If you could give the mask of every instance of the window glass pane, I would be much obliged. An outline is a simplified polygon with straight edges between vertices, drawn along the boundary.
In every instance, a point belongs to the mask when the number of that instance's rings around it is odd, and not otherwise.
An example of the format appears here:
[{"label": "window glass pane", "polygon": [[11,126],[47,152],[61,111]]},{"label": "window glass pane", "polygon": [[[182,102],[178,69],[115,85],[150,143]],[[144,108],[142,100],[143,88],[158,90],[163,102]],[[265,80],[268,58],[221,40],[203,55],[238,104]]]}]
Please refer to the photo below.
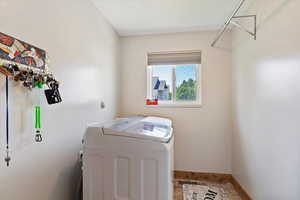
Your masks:
[{"label": "window glass pane", "polygon": [[176,68],[176,100],[179,101],[193,101],[197,100],[197,64],[192,64],[188,65],[177,65]]},{"label": "window glass pane", "polygon": [[168,101],[172,100],[172,71],[173,67],[172,66],[168,66],[165,65],[161,66],[152,66],[152,97],[153,99],[157,99],[161,101]]}]

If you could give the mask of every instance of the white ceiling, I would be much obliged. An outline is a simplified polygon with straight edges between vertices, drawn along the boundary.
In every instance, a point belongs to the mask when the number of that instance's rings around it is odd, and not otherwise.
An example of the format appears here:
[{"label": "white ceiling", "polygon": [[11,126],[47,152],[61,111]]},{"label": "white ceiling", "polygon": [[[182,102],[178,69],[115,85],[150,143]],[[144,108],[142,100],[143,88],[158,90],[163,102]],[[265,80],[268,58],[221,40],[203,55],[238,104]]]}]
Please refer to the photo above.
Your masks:
[{"label": "white ceiling", "polygon": [[181,32],[190,31],[218,29],[226,20],[235,8],[240,0],[92,0],[96,6],[113,26],[119,34],[123,36],[159,33]]}]

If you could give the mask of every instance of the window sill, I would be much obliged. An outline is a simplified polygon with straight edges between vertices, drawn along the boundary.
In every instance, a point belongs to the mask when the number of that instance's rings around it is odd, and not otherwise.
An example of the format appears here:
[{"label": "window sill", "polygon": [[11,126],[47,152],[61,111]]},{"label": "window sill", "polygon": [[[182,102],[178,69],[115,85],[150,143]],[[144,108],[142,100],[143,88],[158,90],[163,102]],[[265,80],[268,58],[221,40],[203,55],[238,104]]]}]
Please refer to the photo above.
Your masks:
[{"label": "window sill", "polygon": [[146,108],[201,108],[202,106],[202,104],[200,103],[161,103],[157,105],[145,105]]}]

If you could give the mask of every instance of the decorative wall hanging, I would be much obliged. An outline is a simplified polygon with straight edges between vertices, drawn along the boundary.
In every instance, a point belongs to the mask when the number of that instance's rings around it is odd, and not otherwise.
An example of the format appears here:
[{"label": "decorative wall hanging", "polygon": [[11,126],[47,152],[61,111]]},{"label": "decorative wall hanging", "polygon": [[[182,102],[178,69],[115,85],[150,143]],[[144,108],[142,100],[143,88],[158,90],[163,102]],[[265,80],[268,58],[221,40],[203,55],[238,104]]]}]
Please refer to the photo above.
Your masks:
[{"label": "decorative wall hanging", "polygon": [[41,99],[41,92],[43,89],[44,84],[49,88],[44,91],[48,104],[52,104],[59,103],[62,101],[59,91],[59,82],[54,78],[53,74],[49,71],[48,66],[48,59],[46,51],[29,44],[25,42],[12,37],[0,32],[0,72],[6,76],[6,154],[5,161],[8,167],[11,159],[9,155],[9,103],[8,99],[9,85],[9,76],[13,80],[22,84],[22,86],[31,90],[37,90],[37,102],[34,108],[35,112],[35,142],[42,142],[40,115],[41,111],[40,97]]}]

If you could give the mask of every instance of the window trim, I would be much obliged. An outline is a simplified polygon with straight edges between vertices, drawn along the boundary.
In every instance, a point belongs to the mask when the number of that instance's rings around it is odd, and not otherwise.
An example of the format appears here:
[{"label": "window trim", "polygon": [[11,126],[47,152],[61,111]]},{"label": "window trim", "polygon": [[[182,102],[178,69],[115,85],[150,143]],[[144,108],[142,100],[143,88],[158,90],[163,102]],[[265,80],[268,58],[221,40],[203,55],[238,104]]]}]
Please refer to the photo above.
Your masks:
[{"label": "window trim", "polygon": [[[197,63],[193,63],[198,66],[197,67],[196,72],[196,83],[197,91],[196,100],[194,101],[176,101],[176,66],[178,65],[169,65],[167,66],[172,66],[172,101],[159,101],[159,105],[144,105],[148,108],[159,108],[163,107],[172,108],[176,107],[189,108],[197,108],[202,107],[202,84],[203,86],[202,79],[202,64]],[[147,71],[146,76],[147,74],[147,84],[146,99],[152,98],[152,66],[159,66],[157,65],[147,65],[146,69]],[[180,65],[185,65],[183,64],[177,64]],[[188,65],[192,65],[190,64],[185,64]]]}]

